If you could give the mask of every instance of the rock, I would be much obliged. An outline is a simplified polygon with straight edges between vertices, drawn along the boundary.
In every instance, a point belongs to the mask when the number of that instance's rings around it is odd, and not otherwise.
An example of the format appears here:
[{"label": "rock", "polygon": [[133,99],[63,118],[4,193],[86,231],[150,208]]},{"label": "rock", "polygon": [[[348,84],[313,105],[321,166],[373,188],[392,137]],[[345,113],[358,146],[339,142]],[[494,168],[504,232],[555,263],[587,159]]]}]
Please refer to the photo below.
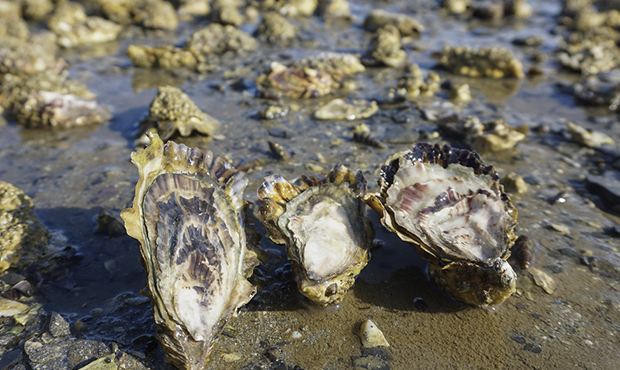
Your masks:
[{"label": "rock", "polygon": [[470,102],[472,100],[471,91],[469,85],[465,83],[461,84],[452,84],[451,82],[450,86],[449,95],[451,100],[458,104],[462,104]]},{"label": "rock", "polygon": [[381,331],[372,320],[365,320],[360,326],[358,335],[359,335],[363,348],[384,347],[389,347],[389,344]]},{"label": "rock", "polygon": [[289,108],[285,106],[275,105],[268,105],[264,110],[260,112],[260,117],[264,119],[271,120],[272,120],[285,117],[289,112]]},{"label": "rock", "polygon": [[439,127],[443,133],[454,138],[464,140],[473,147],[476,151],[483,152],[498,152],[507,151],[515,148],[518,143],[525,139],[526,135],[518,129],[511,126],[501,119],[482,123],[478,117],[474,116],[469,116],[463,120],[457,121],[451,120],[439,121]]},{"label": "rock", "polygon": [[8,183],[0,181],[0,274],[12,267],[31,265],[43,251],[48,242],[48,237],[47,233],[34,214],[32,199],[18,188]]},{"label": "rock", "polygon": [[51,312],[48,328],[48,332],[55,338],[69,336],[70,334],[70,326],[68,322],[59,314],[55,312]]},{"label": "rock", "polygon": [[570,229],[567,225],[555,223],[546,222],[545,225],[546,228],[554,231],[558,232],[563,235],[570,235]]},{"label": "rock", "polygon": [[499,79],[504,78],[524,78],[525,74],[522,63],[507,49],[501,48],[485,48],[455,47],[447,46],[440,52],[439,61],[440,66],[453,73],[470,77],[487,77]]},{"label": "rock", "polygon": [[242,359],[242,357],[240,354],[236,353],[226,353],[222,355],[222,360],[227,363],[231,363],[236,362]]},{"label": "rock", "polygon": [[382,65],[390,67],[403,67],[407,61],[407,53],[402,49],[401,36],[398,30],[395,26],[389,24],[377,30],[371,42],[369,49],[364,56],[362,60],[365,65]]},{"label": "rock", "polygon": [[605,206],[614,212],[620,214],[620,172],[611,170],[607,170],[601,175],[588,175],[586,178],[586,185],[589,191],[601,197],[601,199],[605,202]]},{"label": "rock", "polygon": [[262,20],[257,29],[256,33],[260,38],[265,40],[270,43],[277,44],[286,44],[297,38],[297,28],[283,16],[276,12],[265,12],[263,16]]},{"label": "rock", "polygon": [[[164,86],[159,88],[156,96],[150,104],[148,116],[143,120],[141,124],[144,130],[150,127],[155,127],[163,140],[169,139],[178,133],[180,136],[189,136],[195,131],[204,135],[213,135],[220,125],[219,121],[201,110],[186,94],[176,87]],[[140,143],[146,141],[143,135],[139,140]]]},{"label": "rock", "polygon": [[462,14],[466,12],[471,3],[471,0],[443,0],[442,3],[442,7],[446,9],[452,14]]},{"label": "rock", "polygon": [[501,181],[506,191],[517,194],[525,194],[528,190],[528,186],[524,179],[519,175],[513,172],[511,172],[504,176]]},{"label": "rock", "polygon": [[314,117],[321,120],[355,120],[368,118],[375,114],[378,110],[378,106],[375,101],[359,100],[353,100],[349,102],[339,98],[333,100],[319,108],[314,114]]},{"label": "rock", "polygon": [[424,31],[424,26],[414,18],[405,14],[389,12],[381,9],[375,9],[368,14],[364,22],[364,28],[369,31],[373,32],[387,25],[392,25],[396,27],[402,36],[415,36]]},{"label": "rock", "polygon": [[319,3],[318,10],[320,15],[325,18],[340,18],[347,19],[351,18],[351,14],[350,5],[348,0],[320,0]]},{"label": "rock", "polygon": [[5,297],[0,297],[0,317],[13,317],[25,313],[29,310],[29,306],[20,302],[4,298]]},{"label": "rock", "polygon": [[555,280],[545,272],[535,267],[530,267],[529,272],[533,279],[535,284],[540,287],[548,294],[553,294],[557,287],[557,284]]},{"label": "rock", "polygon": [[104,234],[111,237],[117,237],[125,234],[125,229],[123,223],[116,217],[106,210],[101,210],[97,215],[95,220],[96,222],[95,233]]},{"label": "rock", "polygon": [[441,83],[441,78],[437,73],[430,71],[425,77],[421,68],[416,63],[412,63],[407,66],[403,77],[399,79],[396,89],[390,91],[390,99],[401,98],[414,101],[421,98],[431,97],[440,91]]},{"label": "rock", "polygon": [[611,137],[604,133],[596,131],[589,130],[572,122],[568,122],[566,126],[566,132],[571,139],[572,140],[582,145],[592,148],[599,148],[606,145],[613,145],[614,141]]},{"label": "rock", "polygon": [[42,338],[32,338],[26,341],[24,345],[24,350],[29,365],[34,369],[65,369],[74,368],[79,365],[102,357],[111,353],[111,349],[106,344],[91,340],[80,340],[68,337],[62,338],[55,338],[51,340]]}]

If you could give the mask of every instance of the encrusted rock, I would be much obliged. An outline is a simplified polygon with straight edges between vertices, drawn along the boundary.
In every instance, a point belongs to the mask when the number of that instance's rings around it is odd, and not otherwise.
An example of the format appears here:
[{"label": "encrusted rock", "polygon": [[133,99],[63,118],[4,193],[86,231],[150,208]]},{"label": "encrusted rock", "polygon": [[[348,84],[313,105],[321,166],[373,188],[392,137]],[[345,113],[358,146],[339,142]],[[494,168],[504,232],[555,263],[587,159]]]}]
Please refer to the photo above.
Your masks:
[{"label": "encrusted rock", "polygon": [[115,22],[126,25],[132,24],[149,29],[172,30],[177,28],[179,21],[175,10],[171,3],[163,0],[95,0],[101,11],[105,17]]},{"label": "encrusted rock", "polygon": [[176,69],[181,68],[196,69],[199,64],[198,58],[190,51],[185,49],[172,46],[157,46],[135,45],[129,45],[127,50],[128,56],[132,62],[136,67],[149,68]]},{"label": "encrusted rock", "polygon": [[197,56],[217,55],[229,52],[237,53],[254,50],[258,47],[257,41],[250,35],[230,25],[223,26],[219,24],[211,24],[193,34],[187,44],[187,49],[191,51]]},{"label": "encrusted rock", "polygon": [[83,6],[77,3],[71,2],[62,2],[56,8],[48,22],[48,26],[58,37],[57,41],[59,45],[66,48],[88,44],[108,42],[116,39],[121,31],[122,27],[114,22],[97,17],[91,17],[87,16]]},{"label": "encrusted rock", "polygon": [[407,53],[402,49],[400,32],[398,30],[394,25],[389,24],[376,31],[368,51],[364,56],[363,60],[366,65],[383,65],[391,67],[402,67],[407,61]]},{"label": "encrusted rock", "polygon": [[[189,136],[195,131],[204,135],[212,135],[220,125],[219,121],[209,115],[198,108],[191,98],[176,87],[165,86],[159,88],[157,94],[151,103],[148,115],[141,124],[145,128],[155,127],[163,139],[166,140],[172,137],[177,133],[182,136]],[[144,136],[138,140],[145,143]]]},{"label": "encrusted rock", "polygon": [[348,0],[320,0],[318,10],[321,15],[325,18],[345,18],[347,19],[351,17],[350,5]]},{"label": "encrusted rock", "polygon": [[453,73],[471,77],[510,78],[524,78],[525,74],[521,63],[511,52],[506,49],[496,47],[492,48],[447,47],[445,47],[441,53],[439,60],[440,65],[447,70]]},{"label": "encrusted rock", "polygon": [[396,97],[405,98],[409,100],[415,100],[419,98],[434,96],[441,88],[441,78],[436,72],[429,72],[425,77],[420,67],[416,63],[412,63],[407,66],[404,76],[399,79],[397,88],[391,91],[392,98]]},{"label": "encrusted rock", "polygon": [[273,44],[286,44],[296,38],[297,34],[297,28],[283,16],[276,12],[265,12],[263,16],[262,20],[258,27],[257,32],[259,37]]},{"label": "encrusted rock", "polygon": [[463,139],[472,146],[475,150],[483,152],[496,152],[508,150],[513,148],[526,137],[524,133],[512,127],[502,120],[495,120],[483,123],[476,116],[470,116],[465,119],[457,122],[440,122],[440,127],[448,136]]},{"label": "encrusted rock", "polygon": [[424,31],[424,26],[414,18],[408,15],[399,13],[394,13],[379,9],[375,9],[368,14],[364,22],[364,28],[369,31],[374,31],[387,25],[392,25],[397,28],[401,35],[406,36],[415,36]]},{"label": "encrusted rock", "polygon": [[0,181],[0,273],[7,271],[10,267],[25,266],[33,263],[37,255],[41,254],[42,250],[47,243],[48,237],[47,233],[34,214],[32,199],[18,188],[6,182]]}]

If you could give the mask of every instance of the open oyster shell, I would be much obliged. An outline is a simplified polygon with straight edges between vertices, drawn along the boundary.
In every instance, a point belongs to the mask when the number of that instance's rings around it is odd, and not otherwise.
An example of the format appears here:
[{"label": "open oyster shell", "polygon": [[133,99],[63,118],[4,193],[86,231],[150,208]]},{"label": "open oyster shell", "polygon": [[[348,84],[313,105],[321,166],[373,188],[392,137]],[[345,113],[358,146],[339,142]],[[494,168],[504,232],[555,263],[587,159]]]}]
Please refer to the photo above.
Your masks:
[{"label": "open oyster shell", "polygon": [[214,340],[228,319],[236,314],[237,309],[248,302],[255,293],[255,288],[247,280],[258,260],[255,253],[247,249],[242,214],[243,205],[242,194],[247,182],[236,175],[234,169],[220,157],[171,142],[163,143],[153,129],[149,133],[151,145],[132,154],[132,160],[140,172],[132,207],[121,213],[128,234],[139,241],[154,306],[154,316],[160,341],[173,364],[180,368],[193,369],[204,369]]},{"label": "open oyster shell", "polygon": [[378,212],[385,227],[396,234],[403,240],[412,244],[429,259],[431,277],[446,291],[458,299],[472,305],[489,305],[501,303],[515,291],[516,274],[506,261],[516,237],[517,211],[505,193],[493,168],[484,164],[475,152],[443,146],[422,143],[415,145],[411,151],[395,154],[382,168],[379,193],[369,194],[365,198],[369,205]]},{"label": "open oyster shell", "polygon": [[258,191],[258,217],[266,227],[270,239],[276,243],[286,245],[288,255],[293,263],[294,275],[301,293],[311,300],[322,305],[327,305],[340,302],[348,290],[354,283],[357,276],[366,265],[369,258],[369,249],[372,238],[372,229],[365,216],[366,207],[360,196],[365,190],[365,181],[360,173],[354,173],[343,166],[336,166],[326,178],[318,177],[302,177],[294,181],[290,182],[279,176],[268,176]]}]

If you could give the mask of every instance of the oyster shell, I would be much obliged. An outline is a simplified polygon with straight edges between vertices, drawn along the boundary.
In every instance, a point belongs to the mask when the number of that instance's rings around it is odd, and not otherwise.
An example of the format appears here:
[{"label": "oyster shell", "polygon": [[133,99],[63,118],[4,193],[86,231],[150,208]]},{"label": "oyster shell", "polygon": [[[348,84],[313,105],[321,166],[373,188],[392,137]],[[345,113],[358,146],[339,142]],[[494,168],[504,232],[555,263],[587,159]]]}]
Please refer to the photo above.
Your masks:
[{"label": "oyster shell", "polygon": [[499,79],[504,78],[516,78],[520,79],[525,77],[522,63],[507,49],[498,47],[482,48],[456,47],[446,46],[442,51],[440,57],[440,65],[447,70],[453,73],[474,78],[486,77]]},{"label": "oyster shell", "polygon": [[475,152],[443,146],[422,143],[415,145],[411,151],[396,154],[382,167],[379,192],[365,197],[369,205],[379,213],[383,225],[403,240],[412,244],[429,259],[431,276],[444,290],[463,302],[474,305],[489,305],[501,303],[515,291],[516,275],[506,261],[516,237],[517,212],[505,193],[493,168],[484,164]]},{"label": "oyster shell", "polygon": [[237,309],[247,303],[255,293],[255,288],[247,280],[258,260],[255,253],[247,249],[242,213],[244,205],[242,194],[247,182],[236,174],[233,168],[220,157],[171,142],[164,143],[152,129],[149,133],[151,145],[132,154],[132,161],[138,167],[139,177],[132,206],[121,213],[128,234],[139,241],[154,306],[154,318],[159,329],[158,336],[171,361],[180,368],[195,369],[205,368],[208,355],[214,340],[228,319],[236,315]]},{"label": "oyster shell", "polygon": [[258,191],[259,205],[257,215],[266,227],[269,237],[274,243],[286,245],[288,256],[292,260],[295,278],[301,293],[311,300],[322,305],[327,305],[340,302],[368,261],[372,230],[365,216],[365,206],[359,195],[365,190],[365,182],[360,172],[354,173],[343,166],[336,166],[326,178],[316,177],[302,177],[294,181],[290,182],[279,176],[268,176]]},{"label": "oyster shell", "polygon": [[341,87],[347,77],[365,70],[358,56],[352,54],[322,53],[315,56],[300,59],[286,65],[274,61],[268,71],[257,78],[256,83],[258,89],[265,98],[278,98],[284,96],[295,98],[310,98],[324,96]]}]

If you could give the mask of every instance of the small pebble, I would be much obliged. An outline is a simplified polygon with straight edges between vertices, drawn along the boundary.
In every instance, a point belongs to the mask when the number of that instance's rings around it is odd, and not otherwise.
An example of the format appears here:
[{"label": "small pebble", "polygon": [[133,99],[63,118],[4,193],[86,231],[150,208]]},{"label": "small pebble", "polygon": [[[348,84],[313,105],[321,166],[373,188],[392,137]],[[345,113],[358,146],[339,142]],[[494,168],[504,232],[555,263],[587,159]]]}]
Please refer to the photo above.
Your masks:
[{"label": "small pebble", "polygon": [[389,344],[381,330],[377,326],[374,322],[370,320],[365,320],[360,326],[359,332],[358,334],[361,340],[362,344],[364,348],[380,347],[381,346],[385,347],[389,347]]}]

